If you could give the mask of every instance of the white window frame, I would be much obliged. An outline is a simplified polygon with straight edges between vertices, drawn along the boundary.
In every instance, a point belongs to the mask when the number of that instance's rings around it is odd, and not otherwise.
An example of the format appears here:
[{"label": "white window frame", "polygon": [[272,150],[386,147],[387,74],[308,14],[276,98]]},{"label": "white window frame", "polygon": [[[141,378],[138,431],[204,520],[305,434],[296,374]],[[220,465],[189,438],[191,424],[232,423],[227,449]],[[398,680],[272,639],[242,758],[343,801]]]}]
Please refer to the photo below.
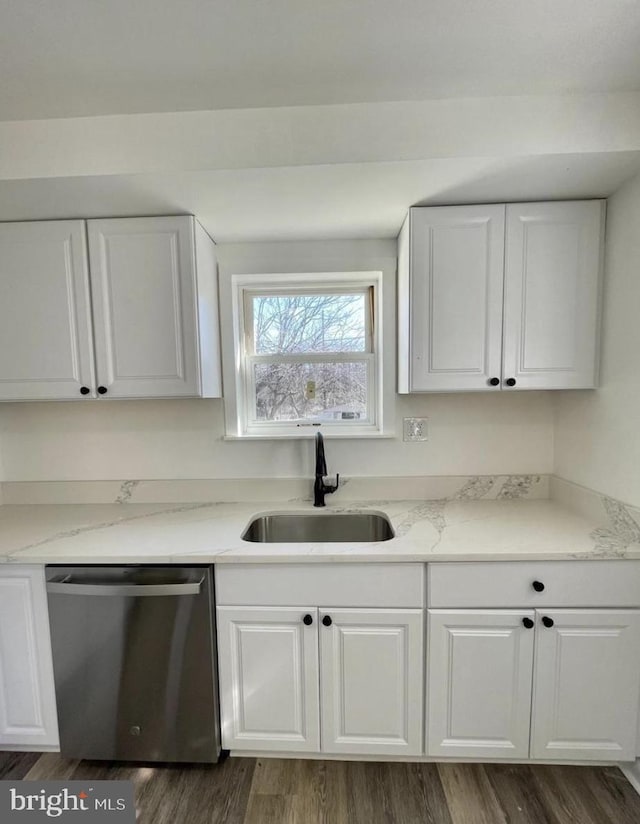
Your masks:
[{"label": "white window frame", "polygon": [[[312,273],[235,275],[231,277],[234,359],[235,371],[233,396],[227,392],[229,382],[225,380],[225,403],[227,438],[307,438],[319,430],[337,437],[367,437],[383,435],[383,380],[382,335],[383,273],[378,271],[362,272],[316,272]],[[371,311],[365,313],[369,346],[368,351],[343,353],[305,353],[282,356],[283,361],[317,362],[362,361],[368,363],[368,392],[367,405],[370,419],[363,421],[323,421],[319,422],[255,421],[255,400],[253,363],[263,361],[272,362],[279,357],[275,355],[258,355],[248,351],[248,342],[252,337],[252,330],[246,326],[251,322],[251,312],[247,310],[248,303],[254,295],[279,294],[317,294],[326,292],[351,294],[368,292],[373,294]]]}]

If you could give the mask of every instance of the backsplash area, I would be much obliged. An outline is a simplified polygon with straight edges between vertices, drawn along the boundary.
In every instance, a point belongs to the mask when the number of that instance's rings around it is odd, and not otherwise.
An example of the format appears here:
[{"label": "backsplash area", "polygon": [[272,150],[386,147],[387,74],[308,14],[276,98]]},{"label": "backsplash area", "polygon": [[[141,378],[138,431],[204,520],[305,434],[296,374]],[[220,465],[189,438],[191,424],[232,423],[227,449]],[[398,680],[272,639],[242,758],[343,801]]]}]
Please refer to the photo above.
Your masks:
[{"label": "backsplash area", "polygon": [[[282,440],[225,440],[223,402],[216,399],[47,403],[9,403],[0,405],[0,481],[84,481],[134,479],[180,479],[289,478],[312,477],[315,462],[312,437]],[[550,474],[553,470],[553,404],[548,392],[523,392],[504,396],[498,393],[396,396],[396,438],[340,439],[326,438],[326,454],[329,472],[352,477],[493,475],[516,473]],[[402,441],[402,418],[415,416],[428,418],[428,441],[413,443]]]},{"label": "backsplash area", "polygon": [[[312,478],[277,479],[154,480],[6,482],[2,484],[2,500],[4,504],[97,504],[235,502],[249,501],[276,502],[283,506],[288,502],[312,501]],[[423,500],[478,500],[545,499],[549,497],[549,475],[513,475],[391,477],[340,477],[340,487],[332,504],[362,501]]]},{"label": "backsplash area", "polygon": [[631,505],[595,491],[552,475],[549,480],[549,497],[566,506],[599,526],[594,529],[591,536],[600,555],[605,558],[625,557],[627,549],[640,547],[640,508]]}]

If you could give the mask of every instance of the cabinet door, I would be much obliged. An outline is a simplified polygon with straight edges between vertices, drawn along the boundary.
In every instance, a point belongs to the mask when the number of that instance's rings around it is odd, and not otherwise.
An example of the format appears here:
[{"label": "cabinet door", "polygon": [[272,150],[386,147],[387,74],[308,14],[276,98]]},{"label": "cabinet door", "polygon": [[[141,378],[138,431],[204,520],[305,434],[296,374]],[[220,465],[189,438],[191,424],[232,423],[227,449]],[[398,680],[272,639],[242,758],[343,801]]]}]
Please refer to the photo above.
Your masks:
[{"label": "cabinet door", "polygon": [[400,357],[410,357],[410,391],[500,390],[499,381],[494,388],[489,381],[500,377],[502,334],[504,236],[504,205],[412,208],[409,221],[410,241],[409,267],[410,271],[409,283],[405,284],[405,273],[399,270],[399,302],[409,304],[408,330],[400,310],[399,335],[410,340],[409,353],[400,345]]},{"label": "cabinet door", "polygon": [[347,609],[322,608],[320,616],[330,616],[331,626],[320,625],[322,752],[331,753],[418,755],[422,753],[423,657],[423,610]]},{"label": "cabinet door", "polygon": [[93,308],[94,313],[97,383],[107,389],[109,398],[194,396],[199,394],[199,374],[197,340],[194,222],[191,216],[89,220],[88,225]]},{"label": "cabinet door", "polygon": [[89,279],[86,254],[85,226],[82,220],[0,224],[0,400],[81,399],[80,387],[93,388],[93,358],[89,295]]},{"label": "cabinet door", "polygon": [[50,749],[58,747],[58,731],[44,571],[42,566],[5,566],[0,571],[0,749]]},{"label": "cabinet door", "polygon": [[515,380],[514,389],[590,388],[596,385],[600,276],[604,210],[602,201],[513,204],[507,206],[506,233],[504,342],[503,378]]},{"label": "cabinet door", "polygon": [[[320,749],[319,722],[317,624],[317,610],[303,608],[219,607],[217,611],[218,621],[219,673],[221,710],[222,744],[224,748],[253,750],[316,751]],[[313,623],[306,625],[303,620],[305,615],[311,616]]]},{"label": "cabinet door", "polygon": [[534,637],[534,629],[525,627],[522,620],[527,618],[533,627],[534,612],[505,610],[428,610],[427,712],[427,754],[433,756],[518,759],[528,758]]},{"label": "cabinet door", "polygon": [[[531,757],[543,759],[609,760],[622,761],[635,759],[640,683],[640,612],[632,610],[546,610],[538,613],[535,666]],[[541,622],[542,616],[553,621],[553,626],[545,627]]]}]

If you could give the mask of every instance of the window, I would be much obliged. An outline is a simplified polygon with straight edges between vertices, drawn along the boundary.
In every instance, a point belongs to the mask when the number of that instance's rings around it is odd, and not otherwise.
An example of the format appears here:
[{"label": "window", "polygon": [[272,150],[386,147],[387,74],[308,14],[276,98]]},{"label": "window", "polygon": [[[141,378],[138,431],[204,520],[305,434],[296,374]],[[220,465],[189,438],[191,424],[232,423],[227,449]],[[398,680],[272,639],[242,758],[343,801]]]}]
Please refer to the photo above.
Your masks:
[{"label": "window", "polygon": [[335,434],[363,434],[379,432],[381,416],[380,401],[381,394],[379,309],[380,273],[318,273],[310,275],[233,276],[236,349],[236,436],[275,436],[308,435],[309,431],[320,427]]}]

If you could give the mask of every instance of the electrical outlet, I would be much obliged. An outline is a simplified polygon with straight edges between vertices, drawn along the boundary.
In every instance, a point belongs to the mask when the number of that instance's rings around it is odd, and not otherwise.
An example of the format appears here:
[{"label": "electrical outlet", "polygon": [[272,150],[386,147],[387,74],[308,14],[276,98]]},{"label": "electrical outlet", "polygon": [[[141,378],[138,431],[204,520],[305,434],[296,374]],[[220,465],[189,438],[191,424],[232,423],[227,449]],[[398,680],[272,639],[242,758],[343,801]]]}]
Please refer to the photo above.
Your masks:
[{"label": "electrical outlet", "polygon": [[412,442],[415,441],[424,441],[428,440],[427,423],[428,418],[403,418],[403,440]]}]

